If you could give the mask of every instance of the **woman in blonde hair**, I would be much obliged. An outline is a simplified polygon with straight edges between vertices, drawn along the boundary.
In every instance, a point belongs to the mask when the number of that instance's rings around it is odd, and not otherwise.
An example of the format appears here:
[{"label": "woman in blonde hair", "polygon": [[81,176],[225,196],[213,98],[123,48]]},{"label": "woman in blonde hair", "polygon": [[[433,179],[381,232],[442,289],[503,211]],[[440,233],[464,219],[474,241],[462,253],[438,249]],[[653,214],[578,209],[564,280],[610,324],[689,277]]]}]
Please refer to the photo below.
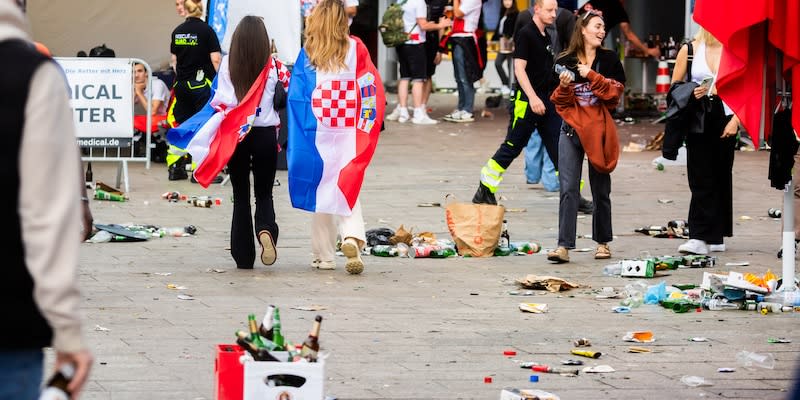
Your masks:
[{"label": "woman in blonde hair", "polygon": [[[203,14],[203,7],[200,0],[182,0],[187,19],[172,32],[171,37],[170,51],[172,55],[172,63],[175,67],[174,102],[168,111],[168,120],[173,127],[182,123],[202,108],[208,100],[211,94],[211,83],[216,75],[221,59],[221,50],[216,34],[209,25],[200,19]],[[171,147],[167,159],[170,180],[186,179],[188,175],[185,170],[184,150]]]},{"label": "woman in blonde hair", "polygon": [[[690,114],[699,116],[694,124],[689,122],[685,140],[687,151],[687,174],[691,195],[688,217],[689,240],[677,248],[681,253],[700,254],[725,251],[723,237],[732,237],[732,170],[739,120],[729,107],[716,95],[715,81],[720,63],[722,48],[721,43],[702,27],[691,42],[680,49],[672,77],[673,82],[683,80],[694,83],[693,98],[688,107]],[[690,51],[694,60],[689,61]]]},{"label": "woman in blonde hair", "polygon": [[289,138],[287,152],[290,196],[294,207],[313,212],[312,221],[312,266],[321,269],[335,269],[335,244],[337,232],[343,239],[341,250],[347,258],[346,269],[349,274],[360,274],[365,266],[359,255],[365,244],[366,238],[359,195],[365,171],[374,153],[384,116],[385,97],[380,76],[371,61],[367,49],[359,39],[348,36],[348,21],[344,6],[340,0],[322,0],[307,20],[305,44],[294,65],[292,80],[289,87],[287,113]]}]

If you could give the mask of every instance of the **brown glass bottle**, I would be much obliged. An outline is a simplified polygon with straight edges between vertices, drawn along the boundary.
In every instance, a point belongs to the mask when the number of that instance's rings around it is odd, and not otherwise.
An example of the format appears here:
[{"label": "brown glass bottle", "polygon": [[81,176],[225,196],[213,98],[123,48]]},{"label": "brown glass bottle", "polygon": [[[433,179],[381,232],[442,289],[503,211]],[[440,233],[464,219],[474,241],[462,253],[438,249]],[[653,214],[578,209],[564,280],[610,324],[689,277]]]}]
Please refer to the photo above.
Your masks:
[{"label": "brown glass bottle", "polygon": [[315,362],[319,351],[319,335],[322,316],[317,315],[308,336],[304,342],[301,349],[300,356],[307,359],[308,361]]},{"label": "brown glass bottle", "polygon": [[268,340],[272,341],[274,333],[273,325],[274,317],[275,305],[269,305],[262,320],[262,322],[259,327],[259,334]]}]

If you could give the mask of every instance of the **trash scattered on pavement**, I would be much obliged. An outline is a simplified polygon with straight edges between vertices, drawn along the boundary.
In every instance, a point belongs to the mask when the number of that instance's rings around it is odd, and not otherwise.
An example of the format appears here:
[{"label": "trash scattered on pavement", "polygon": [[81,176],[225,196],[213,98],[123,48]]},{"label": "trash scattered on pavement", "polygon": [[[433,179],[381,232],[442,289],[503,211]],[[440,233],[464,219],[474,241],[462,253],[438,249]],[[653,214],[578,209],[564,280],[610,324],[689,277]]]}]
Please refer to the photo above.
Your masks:
[{"label": "trash scattered on pavement", "polygon": [[695,337],[688,339],[693,342],[708,342],[709,340],[708,338],[702,337]]},{"label": "trash scattered on pavement", "polygon": [[581,338],[573,341],[573,345],[576,347],[589,347],[591,346],[591,342],[589,339],[585,338]]},{"label": "trash scattered on pavement", "polygon": [[630,353],[650,353],[654,352],[652,349],[644,347],[632,346],[631,345],[628,349],[629,354]]},{"label": "trash scattered on pavement", "polygon": [[560,397],[552,393],[541,390],[527,389],[522,389],[506,388],[501,391],[500,400],[529,400],[533,399],[540,400],[560,400]]},{"label": "trash scattered on pavement", "polygon": [[613,287],[603,287],[600,293],[595,296],[596,299],[615,299],[620,298],[622,294],[614,289]]},{"label": "trash scattered on pavement", "polygon": [[209,268],[204,272],[211,273],[225,273],[226,271],[227,270],[216,268]]},{"label": "trash scattered on pavement", "polygon": [[674,202],[673,200],[669,199],[658,199],[658,203],[663,204],[669,204]]},{"label": "trash scattered on pavement", "polygon": [[176,290],[184,290],[189,289],[186,287],[173,284],[168,284],[165,286],[169,289]]},{"label": "trash scattered on pavement", "polygon": [[421,203],[417,204],[417,207],[441,207],[441,203],[435,202],[429,202],[427,203]]},{"label": "trash scattered on pavement", "polygon": [[118,201],[123,202],[128,200],[128,197],[119,189],[98,181],[95,186],[94,197],[97,200],[101,200]]},{"label": "trash scattered on pavement", "polygon": [[615,313],[630,313],[631,309],[630,307],[624,306],[615,306],[617,307],[613,307],[612,310]]},{"label": "trash scattered on pavement", "polygon": [[541,276],[530,274],[523,278],[517,279],[517,283],[521,285],[524,288],[538,290],[546,290],[550,292],[558,292],[580,287],[580,285],[575,283],[570,282],[558,277],[550,276]]},{"label": "trash scattered on pavement", "polygon": [[745,261],[743,262],[727,262],[726,261],[725,266],[749,266],[750,264],[749,262]]},{"label": "trash scattered on pavement", "polygon": [[328,308],[325,306],[311,304],[313,305],[303,306],[295,306],[290,308],[293,309],[303,311],[318,311],[325,310]]},{"label": "trash scattered on pavement", "polygon": [[181,294],[176,297],[180,300],[194,300],[195,298],[193,296],[185,294]]},{"label": "trash scattered on pavement", "polygon": [[747,369],[753,369],[756,367],[766,369],[774,369],[775,363],[774,356],[770,353],[761,354],[744,350],[742,350],[736,354],[736,359],[741,365]]},{"label": "trash scattered on pavement", "polygon": [[572,349],[571,352],[572,354],[590,358],[595,358],[595,359],[599,358],[602,354],[601,352],[598,352],[590,350],[576,349]]},{"label": "trash scattered on pavement", "polygon": [[107,332],[111,330],[108,328],[103,327],[99,325],[95,325],[95,326],[94,330],[96,331]]},{"label": "trash scattered on pavement", "polygon": [[784,344],[791,343],[793,342],[789,339],[783,338],[768,338],[768,343],[779,344]]},{"label": "trash scattered on pavement", "polygon": [[595,366],[582,368],[582,372],[587,373],[607,373],[616,372],[616,370],[612,367],[608,365],[599,365]]},{"label": "trash scattered on pavement", "polygon": [[720,373],[732,373],[736,371],[736,369],[735,368],[727,367],[720,367],[722,368],[718,368],[717,372]]},{"label": "trash scattered on pavement", "polygon": [[743,215],[739,217],[739,220],[745,221],[748,220],[752,220],[752,217],[745,215]]},{"label": "trash scattered on pavement", "polygon": [[708,386],[712,386],[713,383],[703,378],[704,377],[686,375],[686,376],[681,377],[680,381],[686,385],[690,387]]},{"label": "trash scattered on pavement", "polygon": [[170,272],[156,272],[152,274],[154,275],[161,276],[169,276],[173,274]]},{"label": "trash scattered on pavement", "polygon": [[623,336],[622,340],[627,342],[648,343],[656,341],[654,340],[652,331],[635,331],[633,332],[628,332]]},{"label": "trash scattered on pavement", "polygon": [[519,309],[524,312],[537,313],[537,314],[542,313],[548,313],[549,309],[547,304],[539,303],[519,303]]},{"label": "trash scattered on pavement", "polygon": [[581,365],[585,364],[581,360],[567,359],[569,360],[565,360],[561,361],[561,364],[564,365]]},{"label": "trash scattered on pavement", "polygon": [[579,369],[563,367],[551,367],[547,365],[536,365],[530,368],[536,372],[548,373],[552,373],[557,374],[564,376],[576,376],[580,373]]},{"label": "trash scattered on pavement", "polygon": [[507,213],[522,213],[527,212],[527,209],[525,208],[506,208],[505,211]]}]

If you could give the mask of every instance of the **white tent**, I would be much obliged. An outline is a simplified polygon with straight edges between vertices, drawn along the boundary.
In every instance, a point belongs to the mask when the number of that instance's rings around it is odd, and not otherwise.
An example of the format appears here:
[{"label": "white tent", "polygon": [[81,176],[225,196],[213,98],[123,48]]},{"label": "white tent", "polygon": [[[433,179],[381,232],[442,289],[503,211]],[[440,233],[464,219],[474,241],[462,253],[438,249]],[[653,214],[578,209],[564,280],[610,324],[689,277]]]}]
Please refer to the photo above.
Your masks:
[{"label": "white tent", "polygon": [[[113,49],[118,57],[143,59],[155,70],[167,69],[170,58],[169,46],[171,31],[184,20],[176,14],[174,0],[139,0],[127,2],[100,0],[74,0],[70,1],[28,1],[27,12],[31,25],[34,40],[44,43],[55,56],[71,57],[81,50],[88,52],[91,48],[105,43],[108,47]],[[229,22],[228,35],[232,33],[241,17],[248,14],[260,15],[264,17],[270,36],[276,40],[280,59],[293,63],[300,47],[300,20],[299,1],[259,0],[227,0]],[[227,48],[224,40],[223,49]]]}]

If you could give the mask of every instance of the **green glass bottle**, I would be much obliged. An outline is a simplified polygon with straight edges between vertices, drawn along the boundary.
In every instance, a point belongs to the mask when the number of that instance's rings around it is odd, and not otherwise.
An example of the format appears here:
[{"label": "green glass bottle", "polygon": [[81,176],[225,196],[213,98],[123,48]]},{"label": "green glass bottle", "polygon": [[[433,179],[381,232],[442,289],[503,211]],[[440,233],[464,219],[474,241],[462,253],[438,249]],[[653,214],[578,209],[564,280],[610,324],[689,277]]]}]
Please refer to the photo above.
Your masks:
[{"label": "green glass bottle", "polygon": [[450,247],[444,247],[440,248],[434,248],[430,250],[429,257],[432,258],[445,258],[453,256],[457,254],[454,248]]},{"label": "green glass bottle", "polygon": [[273,332],[273,336],[272,340],[275,345],[279,348],[283,348],[285,344],[285,339],[281,331],[281,325],[279,309],[278,307],[275,307],[273,319],[273,327],[272,325]]},{"label": "green glass bottle", "polygon": [[494,256],[508,256],[514,253],[514,249],[513,251],[510,247],[496,247],[494,251]]},{"label": "green glass bottle", "polygon": [[253,344],[259,348],[267,348],[261,337],[259,333],[257,324],[256,319],[254,314],[248,314],[248,323],[250,335],[250,340]]},{"label": "green glass bottle", "polygon": [[394,257],[399,255],[397,248],[393,246],[389,245],[376,245],[371,248],[370,252],[372,256],[389,257]]}]

